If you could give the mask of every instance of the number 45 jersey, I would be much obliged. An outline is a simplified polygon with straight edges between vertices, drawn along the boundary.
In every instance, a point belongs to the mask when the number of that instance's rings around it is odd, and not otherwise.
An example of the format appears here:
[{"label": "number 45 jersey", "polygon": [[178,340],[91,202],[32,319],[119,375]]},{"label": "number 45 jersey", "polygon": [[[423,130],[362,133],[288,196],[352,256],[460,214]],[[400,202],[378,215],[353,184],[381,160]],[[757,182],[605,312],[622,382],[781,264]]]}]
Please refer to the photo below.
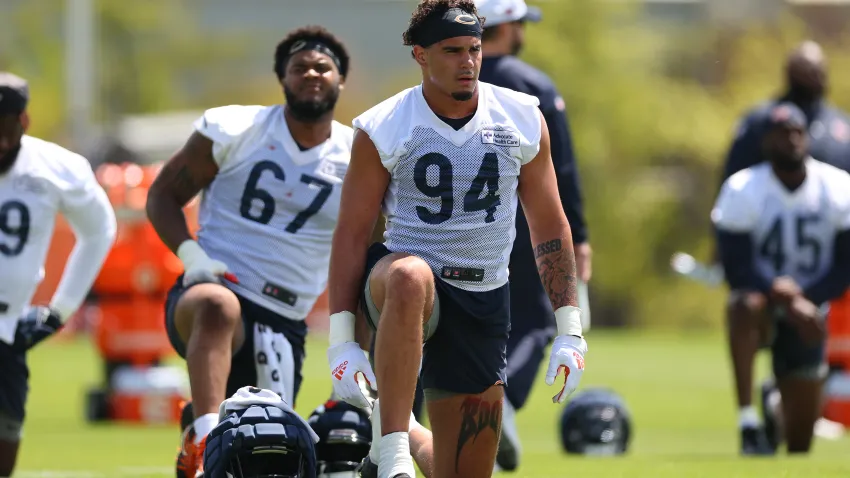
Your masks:
[{"label": "number 45 jersey", "polygon": [[375,106],[354,120],[354,126],[368,133],[391,177],[382,207],[387,218],[385,245],[390,251],[411,253],[426,261],[436,276],[461,289],[472,291],[485,291],[498,288],[507,282],[509,258],[514,239],[518,180],[521,167],[537,156],[541,134],[541,120],[535,97],[478,81],[478,106],[474,115],[462,128],[455,130],[433,112],[424,98],[421,85],[405,90]]},{"label": "number 45 jersey", "polygon": [[751,236],[755,271],[758,275],[769,281],[784,275],[790,276],[803,288],[807,288],[822,278],[832,268],[834,240],[837,234],[850,228],[850,175],[844,171],[809,157],[806,161],[806,179],[795,191],[789,191],[776,177],[770,164],[765,162],[736,173],[725,181],[711,214],[712,221],[719,230],[732,233],[747,233]]},{"label": "number 45 jersey", "polygon": [[224,262],[239,280],[239,285],[224,281],[225,285],[241,296],[287,318],[301,320],[306,317],[327,284],[330,248],[338,216],[341,184],[350,159],[352,129],[333,121],[331,136],[324,143],[304,151],[291,135],[281,106],[251,106],[231,105],[208,110],[195,123],[196,130],[213,141],[213,156],[220,169],[214,180],[203,193],[199,213],[198,242],[210,257]]}]

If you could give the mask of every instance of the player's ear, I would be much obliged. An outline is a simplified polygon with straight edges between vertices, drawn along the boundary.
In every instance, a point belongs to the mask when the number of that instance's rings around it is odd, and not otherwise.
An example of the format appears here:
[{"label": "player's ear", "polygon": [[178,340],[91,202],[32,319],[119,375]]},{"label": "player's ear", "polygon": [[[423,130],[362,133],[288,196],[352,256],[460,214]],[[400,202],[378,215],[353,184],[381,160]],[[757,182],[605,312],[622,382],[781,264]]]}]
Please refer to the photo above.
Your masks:
[{"label": "player's ear", "polygon": [[25,131],[29,128],[30,122],[30,118],[27,112],[25,111],[20,114],[19,120],[21,124],[24,131]]},{"label": "player's ear", "polygon": [[427,65],[426,58],[426,49],[418,45],[413,46],[413,56],[416,61],[421,67],[425,67]]}]

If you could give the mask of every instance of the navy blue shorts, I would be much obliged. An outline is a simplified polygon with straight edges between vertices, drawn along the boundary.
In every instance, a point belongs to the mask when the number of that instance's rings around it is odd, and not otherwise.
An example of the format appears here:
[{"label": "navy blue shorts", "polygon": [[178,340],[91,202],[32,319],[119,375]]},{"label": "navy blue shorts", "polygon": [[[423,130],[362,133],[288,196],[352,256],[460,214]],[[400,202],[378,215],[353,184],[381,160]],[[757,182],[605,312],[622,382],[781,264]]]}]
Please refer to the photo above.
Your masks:
[{"label": "navy blue shorts", "polygon": [[[304,321],[288,319],[236,294],[240,304],[243,322],[245,339],[243,345],[232,356],[230,375],[228,379],[226,395],[231,397],[240,387],[257,385],[257,369],[254,346],[254,325],[258,323],[267,326],[275,332],[283,334],[291,346],[292,350],[293,376],[293,394],[291,406],[294,405],[303,378],[301,373],[305,357],[305,341],[308,327]],[[188,288],[183,286],[181,274],[168,293],[165,305],[166,330],[172,347],[182,358],[186,357],[186,347],[179,335],[174,320],[174,312],[179,299]]]},{"label": "navy blue shorts", "polygon": [[[425,342],[420,380],[424,390],[432,389],[459,394],[480,394],[494,385],[507,385],[506,368],[506,348],[510,330],[510,296],[508,284],[487,292],[473,292],[462,290],[435,276],[434,281],[439,304],[439,320],[435,330]],[[372,317],[366,305],[365,286],[372,269],[380,259],[391,253],[383,244],[376,243],[371,245],[367,253],[367,260],[361,296],[361,306],[373,330],[380,317]]]},{"label": "navy blue shorts", "polygon": [[25,405],[29,389],[28,381],[29,373],[25,353],[16,351],[12,346],[0,340],[0,371],[0,414],[5,419],[22,424],[25,417]]},{"label": "navy blue shorts", "polygon": [[826,338],[814,344],[809,344],[804,341],[795,327],[782,317],[782,313],[774,310],[773,335],[772,340],[769,345],[771,350],[773,371],[775,378],[780,379],[791,376],[803,378],[820,379],[826,377],[828,370],[826,351]]}]

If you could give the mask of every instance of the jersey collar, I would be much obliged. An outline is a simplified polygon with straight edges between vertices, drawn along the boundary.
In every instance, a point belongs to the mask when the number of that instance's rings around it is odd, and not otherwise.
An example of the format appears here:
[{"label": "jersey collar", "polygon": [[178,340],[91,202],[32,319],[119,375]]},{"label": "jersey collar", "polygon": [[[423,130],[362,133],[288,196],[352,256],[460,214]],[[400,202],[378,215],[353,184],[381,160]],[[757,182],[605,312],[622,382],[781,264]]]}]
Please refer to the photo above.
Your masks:
[{"label": "jersey collar", "polygon": [[430,107],[424,97],[422,83],[416,88],[414,94],[416,102],[416,106],[419,111],[420,117],[424,119],[426,125],[432,128],[439,134],[459,147],[466,143],[467,140],[479,130],[484,121],[488,90],[480,80],[477,85],[478,91],[478,103],[476,111],[471,120],[459,130],[455,130],[439,118]]}]

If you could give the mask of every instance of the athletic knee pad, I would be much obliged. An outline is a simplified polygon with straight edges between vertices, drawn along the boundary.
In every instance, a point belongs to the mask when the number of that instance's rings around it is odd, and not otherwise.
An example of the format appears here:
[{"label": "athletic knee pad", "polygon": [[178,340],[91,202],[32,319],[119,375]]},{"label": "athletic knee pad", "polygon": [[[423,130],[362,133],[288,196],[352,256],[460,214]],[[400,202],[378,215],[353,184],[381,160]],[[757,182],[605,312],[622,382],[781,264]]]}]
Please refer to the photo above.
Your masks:
[{"label": "athletic knee pad", "polygon": [[269,405],[253,405],[246,409],[230,412],[208,436],[204,456],[204,477],[211,478],[316,478],[316,454],[311,432],[301,419],[277,407]]}]

